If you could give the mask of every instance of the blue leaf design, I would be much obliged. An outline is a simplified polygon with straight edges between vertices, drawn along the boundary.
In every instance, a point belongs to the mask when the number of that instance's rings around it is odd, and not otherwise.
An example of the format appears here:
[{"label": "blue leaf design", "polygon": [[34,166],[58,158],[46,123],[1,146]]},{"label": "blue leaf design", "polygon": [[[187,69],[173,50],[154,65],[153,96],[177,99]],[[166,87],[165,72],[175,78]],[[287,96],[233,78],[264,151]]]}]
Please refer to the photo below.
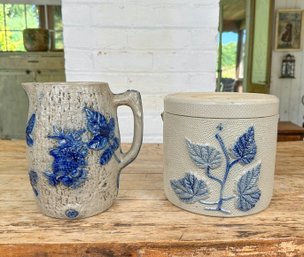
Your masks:
[{"label": "blue leaf design", "polygon": [[97,135],[93,137],[88,143],[88,147],[91,149],[96,150],[100,150],[104,149],[108,142],[108,139],[107,138],[100,135]]},{"label": "blue leaf design", "polygon": [[116,136],[113,140],[113,142],[111,146],[112,150],[114,151],[118,149],[119,148],[120,142],[118,138]]},{"label": "blue leaf design", "polygon": [[105,117],[105,116],[98,112],[86,107],[87,108],[84,108],[86,114],[87,120],[87,126],[90,132],[94,135],[98,135],[103,128],[107,127],[107,121]]},{"label": "blue leaf design", "polygon": [[112,157],[114,153],[114,152],[112,148],[107,148],[103,153],[100,158],[100,163],[101,165],[105,165],[109,162]]},{"label": "blue leaf design", "polygon": [[184,177],[182,179],[176,180],[172,180],[170,181],[172,189],[173,189],[175,193],[182,202],[189,204],[194,203],[198,201],[206,198],[209,194],[209,190],[205,181],[197,179],[195,175],[188,173],[186,173]]},{"label": "blue leaf design", "polygon": [[86,107],[84,109],[86,113],[88,130],[93,134],[93,136],[88,143],[88,147],[93,150],[99,151],[100,150],[104,150],[101,156],[99,161],[102,166],[108,163],[112,157],[114,153],[119,147],[120,143],[118,138],[115,135],[115,119],[111,117],[108,121],[104,115],[90,108]]},{"label": "blue leaf design", "polygon": [[36,197],[38,196],[37,183],[38,185],[38,176],[37,172],[36,172],[32,170],[31,169],[29,173],[30,183],[31,185],[33,190]]},{"label": "blue leaf design", "polygon": [[258,187],[258,182],[260,174],[261,166],[259,163],[256,167],[251,170],[247,171],[240,179],[237,184],[237,202],[236,204],[238,209],[245,212],[250,210],[255,207],[256,204],[259,200],[261,195],[261,191]]},{"label": "blue leaf design", "polygon": [[209,145],[205,145],[193,144],[190,140],[186,139],[186,142],[188,149],[189,154],[192,160],[197,167],[204,169],[210,168],[211,169],[215,169],[221,166],[222,160],[222,158],[220,152],[216,150],[217,149]]},{"label": "blue leaf design", "polygon": [[248,131],[241,136],[240,136],[235,144],[232,149],[232,156],[239,160],[240,163],[244,165],[247,164],[251,163],[254,159],[256,155],[257,151],[257,147],[254,136],[254,127],[252,126],[247,130]]},{"label": "blue leaf design", "polygon": [[33,146],[34,141],[31,134],[33,131],[36,119],[36,117],[35,113],[33,113],[28,121],[26,129],[26,142],[28,146]]}]

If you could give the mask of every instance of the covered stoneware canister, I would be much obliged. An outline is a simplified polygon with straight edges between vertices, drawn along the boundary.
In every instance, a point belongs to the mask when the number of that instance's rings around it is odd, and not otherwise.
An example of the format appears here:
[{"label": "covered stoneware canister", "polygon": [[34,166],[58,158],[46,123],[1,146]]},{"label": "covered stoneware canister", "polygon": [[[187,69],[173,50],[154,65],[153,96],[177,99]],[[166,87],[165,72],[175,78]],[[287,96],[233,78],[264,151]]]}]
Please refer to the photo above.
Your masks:
[{"label": "covered stoneware canister", "polygon": [[279,100],[274,96],[261,94],[233,93],[177,93],[165,97],[164,128],[164,187],[167,198],[175,205],[190,212],[214,216],[228,217],[250,215],[264,210],[269,204],[272,198],[274,178],[276,147]]}]

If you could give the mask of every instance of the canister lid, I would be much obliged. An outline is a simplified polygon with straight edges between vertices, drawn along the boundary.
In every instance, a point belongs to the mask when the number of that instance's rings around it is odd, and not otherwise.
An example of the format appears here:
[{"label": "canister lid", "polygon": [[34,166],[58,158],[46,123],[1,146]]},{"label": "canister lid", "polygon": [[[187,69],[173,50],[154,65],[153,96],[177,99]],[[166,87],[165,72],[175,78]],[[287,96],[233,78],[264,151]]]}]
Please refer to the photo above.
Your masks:
[{"label": "canister lid", "polygon": [[211,93],[193,92],[187,92],[183,93],[179,93],[167,95],[164,101],[164,106],[165,112],[178,115],[194,117],[213,118],[259,118],[277,115],[279,110],[279,102],[278,98],[272,95],[251,93],[229,93],[215,92]]}]

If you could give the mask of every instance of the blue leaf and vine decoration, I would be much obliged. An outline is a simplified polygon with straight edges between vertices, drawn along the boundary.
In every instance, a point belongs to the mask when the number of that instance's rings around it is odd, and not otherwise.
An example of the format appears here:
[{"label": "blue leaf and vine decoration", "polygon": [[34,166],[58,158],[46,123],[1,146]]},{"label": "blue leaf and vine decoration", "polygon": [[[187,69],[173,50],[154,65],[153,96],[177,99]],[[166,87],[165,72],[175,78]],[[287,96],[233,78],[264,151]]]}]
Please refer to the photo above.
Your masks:
[{"label": "blue leaf and vine decoration", "polygon": [[[243,174],[237,183],[236,194],[225,196],[225,187],[231,171],[235,165],[239,164],[243,166],[247,165],[253,162],[257,153],[257,147],[254,136],[254,126],[249,127],[247,131],[237,139],[232,148],[228,150],[221,135],[223,128],[222,124],[218,124],[215,137],[220,147],[221,152],[214,147],[207,144],[195,144],[186,138],[186,143],[189,155],[193,163],[200,169],[204,170],[205,175],[211,180],[219,184],[220,190],[218,200],[214,202],[202,201],[209,196],[209,190],[205,181],[199,179],[190,173],[186,173],[184,178],[176,180],[171,180],[171,187],[179,199],[183,202],[189,204],[197,202],[201,204],[206,205],[205,210],[212,211],[218,211],[229,215],[231,212],[223,207],[224,203],[236,199],[235,205],[238,210],[246,212],[255,207],[256,203],[260,200],[261,192],[258,187],[258,183],[261,167],[261,163],[252,169]],[[225,171],[222,177],[214,175],[216,169],[220,168],[223,162],[225,163]]]},{"label": "blue leaf and vine decoration", "polygon": [[87,177],[87,169],[86,171],[87,163],[86,158],[88,154],[88,148],[86,143],[82,139],[82,134],[87,130],[60,130],[54,127],[54,134],[47,137],[57,141],[57,146],[49,152],[54,159],[52,166],[52,172],[48,171],[44,173],[47,178],[50,185],[55,186],[61,183],[63,185],[70,188],[76,188],[82,185],[85,181]]},{"label": "blue leaf and vine decoration", "polygon": [[25,133],[26,131],[26,142],[29,147],[33,146],[34,142],[32,135],[33,130],[35,125],[36,117],[35,113],[33,113],[27,123],[26,129]]},{"label": "blue leaf and vine decoration", "polygon": [[242,176],[238,182],[237,187],[237,208],[242,211],[247,211],[253,208],[259,200],[261,195],[261,192],[257,184],[259,179],[261,167],[261,164],[258,164],[256,167],[248,171]]},{"label": "blue leaf and vine decoration", "polygon": [[32,187],[34,193],[36,197],[39,195],[37,187],[38,181],[38,176],[37,172],[36,172],[32,170],[30,170],[29,173],[30,183]]},{"label": "blue leaf and vine decoration", "polygon": [[186,173],[184,177],[184,178],[177,180],[171,180],[171,186],[181,201],[187,203],[194,203],[201,200],[206,198],[209,194],[209,190],[206,183],[202,180],[196,179],[198,178],[194,175],[189,173]]},{"label": "blue leaf and vine decoration", "polygon": [[103,151],[100,157],[99,161],[101,165],[105,165],[111,160],[112,156],[119,162],[119,160],[115,154],[115,152],[118,148],[120,143],[118,137],[115,136],[115,121],[113,117],[107,120],[105,116],[99,112],[87,107],[84,108],[86,114],[87,122],[87,128],[92,133],[92,137],[88,143],[88,147],[93,150],[98,151]]}]

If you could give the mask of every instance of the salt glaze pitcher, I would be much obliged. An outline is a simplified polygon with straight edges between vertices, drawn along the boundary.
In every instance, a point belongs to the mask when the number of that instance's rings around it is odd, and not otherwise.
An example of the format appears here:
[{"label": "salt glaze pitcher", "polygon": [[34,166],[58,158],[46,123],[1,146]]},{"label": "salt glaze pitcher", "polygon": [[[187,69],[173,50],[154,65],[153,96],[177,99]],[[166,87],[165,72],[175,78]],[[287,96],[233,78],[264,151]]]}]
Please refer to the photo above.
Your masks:
[{"label": "salt glaze pitcher", "polygon": [[[41,210],[45,215],[57,218],[74,219],[89,217],[107,210],[113,203],[118,193],[120,171],[135,159],[141,147],[143,135],[143,115],[141,98],[139,92],[133,90],[129,90],[121,94],[112,94],[107,83],[89,82],[71,82],[69,83],[23,83],[22,85],[29,98],[29,116],[26,131],[27,154],[29,163],[29,174],[30,180],[36,200]],[[117,113],[117,108],[121,105],[127,105],[132,109],[134,117],[134,134],[133,143],[128,152],[123,153],[121,149]]]}]

